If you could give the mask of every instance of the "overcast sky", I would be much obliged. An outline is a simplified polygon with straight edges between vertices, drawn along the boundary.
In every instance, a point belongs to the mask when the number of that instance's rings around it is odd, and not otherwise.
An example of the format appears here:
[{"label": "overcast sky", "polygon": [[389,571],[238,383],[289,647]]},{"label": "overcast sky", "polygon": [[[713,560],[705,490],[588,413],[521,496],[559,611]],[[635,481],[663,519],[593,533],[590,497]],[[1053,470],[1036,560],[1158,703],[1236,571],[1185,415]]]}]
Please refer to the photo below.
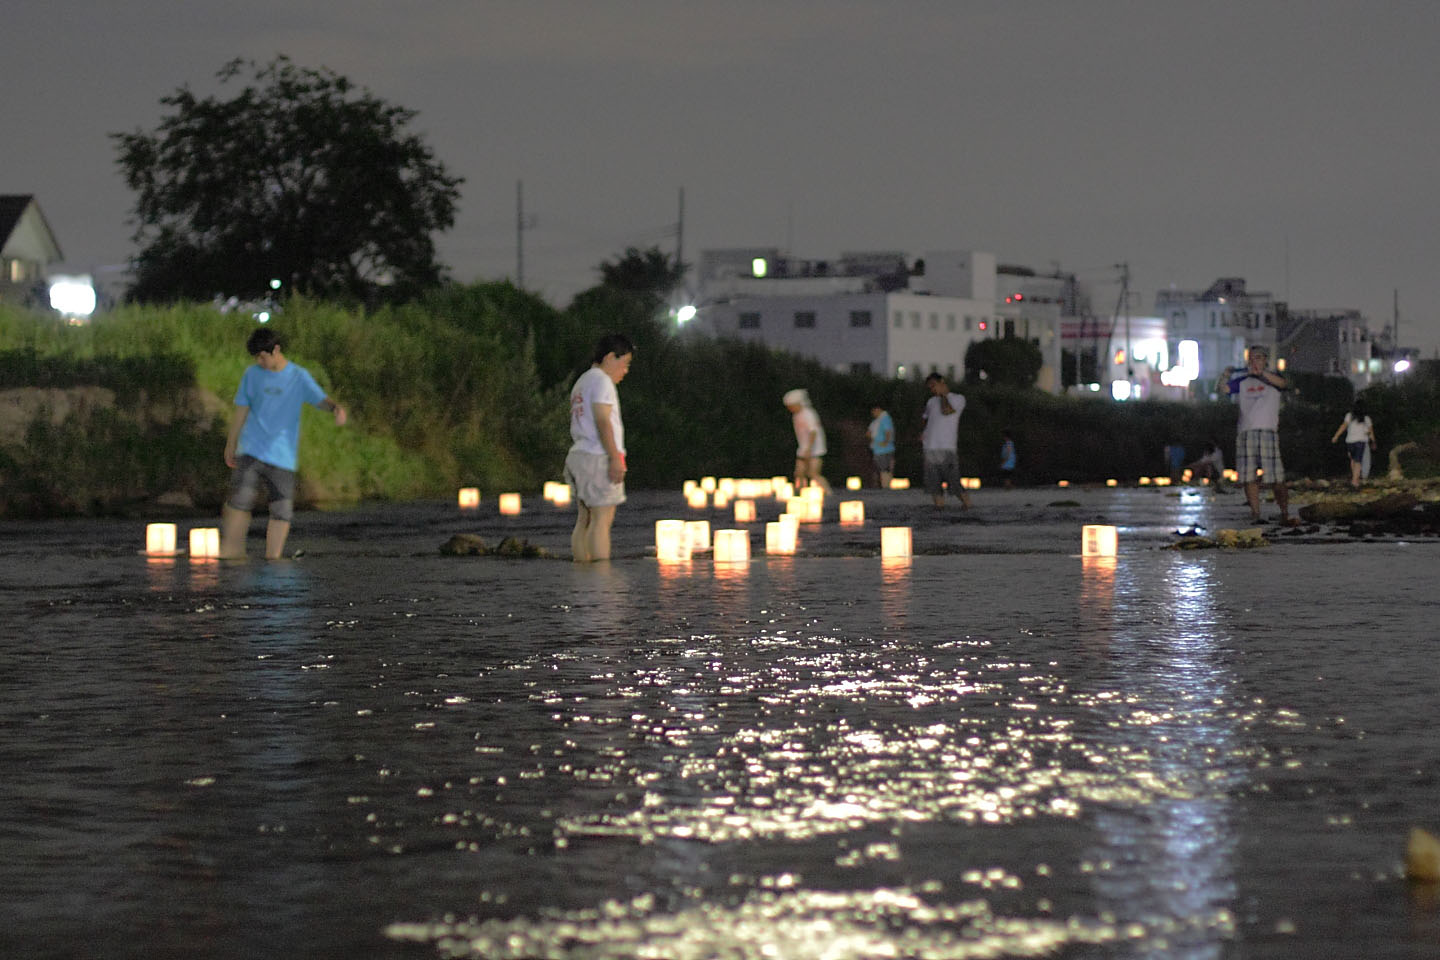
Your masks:
[{"label": "overcast sky", "polygon": [[120,178],[108,133],[156,127],[161,97],[186,84],[198,93],[223,92],[214,74],[230,58],[287,55],[302,67],[329,67],[389,102],[418,111],[416,126],[451,173],[465,179],[456,227],[438,238],[442,257],[459,280],[514,278],[516,181],[537,224],[525,234],[525,284],[559,305],[598,279],[595,266],[632,245],[674,249],[678,190],[685,188],[685,258],[711,246],[782,246],[798,257],[829,258],[848,250],[984,249],[1004,262],[1075,271],[1094,285],[1097,310],[1114,309],[1116,262],[1129,262],[1139,312],[1149,312],[1157,288],[1204,289],[1218,276],[1240,276],[1298,307],[1358,307],[1381,329],[1399,290],[1402,341],[1433,355],[1440,346],[1436,181],[1440,160],[1440,3],[1429,0],[1195,2],[1084,0],[725,0],[519,0],[515,2],[352,0],[20,0],[7,6],[0,46],[0,193],[35,193],[73,268],[123,263],[131,253],[130,194]]}]

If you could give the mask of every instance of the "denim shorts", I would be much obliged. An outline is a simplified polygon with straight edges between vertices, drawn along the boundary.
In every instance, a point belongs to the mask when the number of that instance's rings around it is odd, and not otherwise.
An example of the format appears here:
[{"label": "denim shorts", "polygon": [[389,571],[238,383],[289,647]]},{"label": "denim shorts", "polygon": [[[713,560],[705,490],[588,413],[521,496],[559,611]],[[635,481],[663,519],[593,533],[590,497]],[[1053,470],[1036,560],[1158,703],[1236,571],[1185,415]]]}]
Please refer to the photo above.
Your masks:
[{"label": "denim shorts", "polygon": [[250,455],[239,455],[232,477],[228,505],[237,510],[249,512],[254,509],[262,484],[267,488],[269,514],[272,519],[289,522],[293,517],[296,476],[295,472],[259,460]]}]

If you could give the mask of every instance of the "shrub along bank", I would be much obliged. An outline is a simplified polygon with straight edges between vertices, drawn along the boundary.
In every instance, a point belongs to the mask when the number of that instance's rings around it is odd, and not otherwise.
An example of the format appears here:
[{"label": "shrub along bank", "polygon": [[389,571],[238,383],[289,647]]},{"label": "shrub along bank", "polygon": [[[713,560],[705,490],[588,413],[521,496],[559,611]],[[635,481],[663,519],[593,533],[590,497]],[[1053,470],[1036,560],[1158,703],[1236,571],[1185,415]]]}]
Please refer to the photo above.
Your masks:
[{"label": "shrub along bank", "polygon": [[[870,475],[865,429],[876,401],[891,410],[899,436],[897,475],[920,479],[920,412],[928,395],[922,383],[844,374],[758,346],[670,332],[654,321],[651,302],[602,288],[586,292],[562,312],[506,283],[449,287],[418,303],[370,312],[295,299],[275,321],[291,359],[305,366],[352,411],[351,426],[338,430],[326,415],[307,409],[302,420],[299,500],[310,505],[449,497],[457,486],[530,490],[559,475],[568,443],[568,390],[600,333],[620,329],[637,342],[636,358],[621,391],[634,487],[678,486],[685,478],[706,475],[765,476],[790,472],[795,442],[780,396],[796,385],[810,390],[830,438],[826,470],[835,483],[851,474]],[[67,326],[53,317],[0,308],[0,395],[16,400],[0,407],[32,410],[27,422],[0,430],[0,513],[10,516],[118,512],[165,493],[184,493],[202,510],[218,509],[228,475],[220,458],[234,391],[250,359],[243,349],[254,318],[198,305],[121,308],[82,326]],[[960,430],[964,472],[990,478],[997,469],[1002,430],[1010,429],[1020,450],[1020,482],[1131,480],[1164,471],[1163,446],[1180,442],[1191,457],[1213,436],[1233,463],[1234,407],[1228,402],[1122,404],[979,383],[957,386],[968,399]],[[1302,387],[1282,408],[1282,449],[1291,475],[1340,476],[1346,470],[1342,447],[1327,442],[1348,406],[1349,392],[1329,382]],[[1419,376],[1401,386],[1366,391],[1381,441],[1378,470],[1390,445],[1413,440],[1421,447],[1405,460],[1408,473],[1432,474],[1440,463],[1440,399],[1434,378]],[[103,402],[61,404],[77,387],[97,391]]]}]

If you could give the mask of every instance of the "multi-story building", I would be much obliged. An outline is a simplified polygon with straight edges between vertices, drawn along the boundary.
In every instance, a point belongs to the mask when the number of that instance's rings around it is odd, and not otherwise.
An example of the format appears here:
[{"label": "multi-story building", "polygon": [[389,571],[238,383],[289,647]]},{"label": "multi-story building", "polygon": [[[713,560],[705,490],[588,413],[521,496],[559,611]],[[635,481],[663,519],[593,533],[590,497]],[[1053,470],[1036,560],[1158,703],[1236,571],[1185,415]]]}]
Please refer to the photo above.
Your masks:
[{"label": "multi-story building", "polygon": [[963,376],[966,351],[977,340],[1007,336],[1022,336],[1039,346],[1045,359],[1039,386],[1058,392],[1060,351],[1058,319],[1067,302],[1063,284],[1015,271],[999,276],[993,254],[973,251],[932,251],[912,265],[898,252],[848,253],[833,261],[801,260],[784,256],[771,247],[704,251],[698,272],[697,323],[712,334],[754,341],[814,359],[838,370],[913,379],[937,371],[953,379]]},{"label": "multi-story building", "polygon": [[1380,378],[1382,371],[1382,359],[1363,315],[1358,310],[1289,310],[1283,316],[1277,331],[1277,354],[1285,362],[1287,370],[1348,377],[1356,390],[1364,389]]},{"label": "multi-story building", "polygon": [[1286,304],[1266,292],[1249,292],[1244,278],[1220,278],[1204,291],[1161,290],[1156,293],[1155,312],[1165,320],[1167,339],[1172,357],[1181,355],[1180,345],[1187,341],[1195,345],[1183,352],[1195,355],[1198,362],[1194,373],[1198,391],[1213,393],[1216,381],[1225,367],[1243,367],[1247,345],[1255,343],[1267,345],[1274,357],[1278,319],[1286,312]]}]

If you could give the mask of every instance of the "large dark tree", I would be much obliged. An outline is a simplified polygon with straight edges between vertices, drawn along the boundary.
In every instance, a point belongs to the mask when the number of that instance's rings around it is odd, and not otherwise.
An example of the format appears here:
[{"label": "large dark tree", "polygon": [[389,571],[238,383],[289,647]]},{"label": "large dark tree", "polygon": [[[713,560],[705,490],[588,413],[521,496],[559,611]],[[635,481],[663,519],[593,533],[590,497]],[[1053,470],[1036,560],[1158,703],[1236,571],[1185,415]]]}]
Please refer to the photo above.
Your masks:
[{"label": "large dark tree", "polygon": [[1006,337],[998,339],[989,339],[972,342],[967,349],[964,363],[968,379],[985,379],[992,383],[1021,387],[1032,387],[1044,362],[1040,349],[1033,342],[1017,337]]},{"label": "large dark tree", "polygon": [[658,305],[681,282],[689,267],[653,245],[644,251],[634,247],[627,248],[623,256],[600,264],[599,269],[604,287],[627,294],[639,295]]},{"label": "large dark tree", "polygon": [[125,181],[138,194],[135,210],[136,276],[131,295],[141,300],[209,299],[218,293],[248,297],[267,291],[272,278],[303,294],[364,300],[406,299],[443,279],[431,234],[453,225],[460,180],[449,176],[420,137],[407,131],[415,112],[390,105],[329,70],[305,69],[280,56],[265,66],[236,59],[217,74],[223,83],[245,83],[232,98],[198,97],[185,87],[160,101],[169,111],[153,133],[114,134]]}]

